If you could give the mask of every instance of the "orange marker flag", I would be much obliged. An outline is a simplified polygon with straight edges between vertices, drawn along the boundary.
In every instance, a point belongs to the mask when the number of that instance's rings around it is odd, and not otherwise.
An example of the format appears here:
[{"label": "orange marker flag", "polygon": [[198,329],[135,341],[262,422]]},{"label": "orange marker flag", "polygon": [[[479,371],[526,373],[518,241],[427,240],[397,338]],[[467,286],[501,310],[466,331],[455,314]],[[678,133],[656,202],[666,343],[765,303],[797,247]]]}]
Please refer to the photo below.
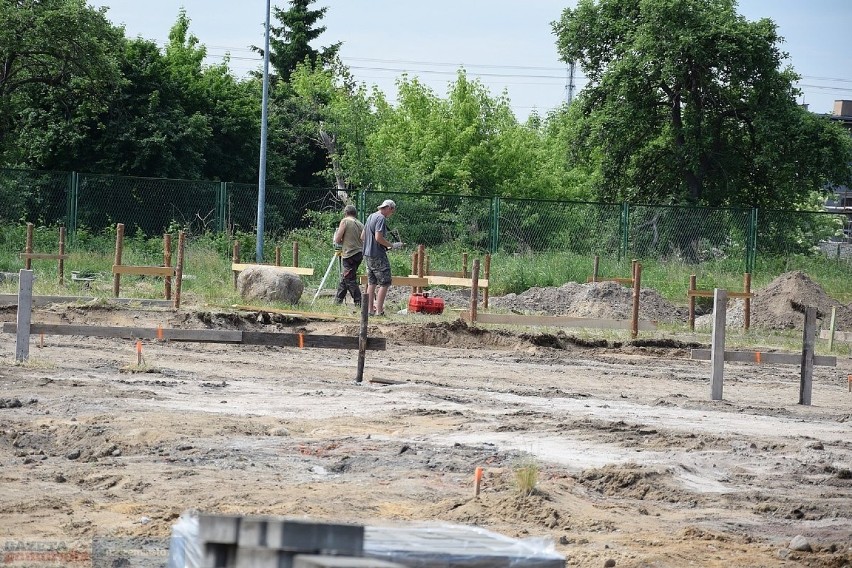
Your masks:
[{"label": "orange marker flag", "polygon": [[475,494],[477,497],[480,493],[480,488],[483,472],[483,468],[478,466],[475,469]]},{"label": "orange marker flag", "polygon": [[136,344],[137,360],[137,365],[141,365],[142,363],[142,345],[141,340],[137,340]]}]

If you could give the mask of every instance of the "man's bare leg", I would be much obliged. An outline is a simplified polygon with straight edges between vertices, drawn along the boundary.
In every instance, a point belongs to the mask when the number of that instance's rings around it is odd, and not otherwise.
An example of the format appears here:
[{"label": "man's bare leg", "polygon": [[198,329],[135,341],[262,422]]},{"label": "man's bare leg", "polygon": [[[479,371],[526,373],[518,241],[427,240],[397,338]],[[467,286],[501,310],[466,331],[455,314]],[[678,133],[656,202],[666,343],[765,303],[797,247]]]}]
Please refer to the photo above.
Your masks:
[{"label": "man's bare leg", "polygon": [[375,313],[375,284],[368,284],[366,294],[367,294],[368,310],[369,314]]},{"label": "man's bare leg", "polygon": [[384,303],[389,287],[390,286],[379,286],[376,292],[375,309],[375,313],[384,313]]}]

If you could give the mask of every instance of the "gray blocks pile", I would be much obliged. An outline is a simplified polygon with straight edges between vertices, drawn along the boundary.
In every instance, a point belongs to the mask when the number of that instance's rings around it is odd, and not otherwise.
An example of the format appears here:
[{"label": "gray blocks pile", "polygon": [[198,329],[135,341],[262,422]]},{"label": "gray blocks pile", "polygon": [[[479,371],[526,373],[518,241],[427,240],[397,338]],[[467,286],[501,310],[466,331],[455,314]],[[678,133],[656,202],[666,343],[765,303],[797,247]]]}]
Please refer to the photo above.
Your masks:
[{"label": "gray blocks pile", "polygon": [[473,526],[435,523],[417,524],[400,523],[387,526],[370,526],[316,522],[272,517],[248,517],[221,515],[202,515],[197,518],[197,535],[184,531],[185,537],[193,543],[192,563],[179,563],[173,566],[200,568],[565,568],[565,557],[555,553],[548,538],[520,540]]},{"label": "gray blocks pile", "polygon": [[201,568],[405,568],[401,565],[379,559],[363,558],[364,526],[357,525],[320,523],[269,517],[250,517],[215,515],[201,515],[198,520],[198,539],[203,557]]}]

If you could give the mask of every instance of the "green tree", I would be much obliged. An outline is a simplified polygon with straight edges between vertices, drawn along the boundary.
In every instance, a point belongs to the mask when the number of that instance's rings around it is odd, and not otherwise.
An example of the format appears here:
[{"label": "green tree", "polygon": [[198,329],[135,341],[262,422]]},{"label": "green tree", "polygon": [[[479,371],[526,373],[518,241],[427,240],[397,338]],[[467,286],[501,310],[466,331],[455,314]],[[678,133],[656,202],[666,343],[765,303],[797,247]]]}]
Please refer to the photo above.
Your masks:
[{"label": "green tree", "polygon": [[576,9],[566,9],[554,27],[562,60],[578,62],[589,82],[569,114],[577,122],[570,147],[577,162],[588,164],[596,190],[602,199],[698,204],[791,207],[806,200],[811,191],[849,180],[850,138],[825,119],[811,114],[796,104],[793,83],[799,78],[791,68],[781,66],[787,56],[778,48],[782,41],[772,20],[747,21],[737,13],[735,0],[579,0]]},{"label": "green tree", "polygon": [[227,61],[210,67],[202,63],[207,51],[189,31],[189,20],[182,9],[170,32],[168,43],[163,51],[153,42],[139,38],[125,41],[121,59],[121,71],[126,81],[109,99],[109,109],[96,118],[100,128],[86,151],[79,156],[79,170],[138,176],[245,181],[256,177],[260,105],[257,81],[237,82],[229,72]]},{"label": "green tree", "polygon": [[61,168],[73,162],[73,156],[88,136],[89,119],[104,110],[111,92],[121,81],[117,58],[122,40],[121,30],[111,25],[104,15],[104,10],[91,8],[82,0],[0,0],[0,164],[36,168]]},{"label": "green tree", "polygon": [[339,42],[317,50],[310,45],[327,29],[323,26],[316,26],[328,9],[327,7],[314,10],[309,9],[316,0],[290,0],[288,10],[273,6],[272,15],[281,25],[270,25],[270,64],[279,78],[287,82],[299,63],[309,61],[312,67],[323,66],[332,62],[341,45]]}]

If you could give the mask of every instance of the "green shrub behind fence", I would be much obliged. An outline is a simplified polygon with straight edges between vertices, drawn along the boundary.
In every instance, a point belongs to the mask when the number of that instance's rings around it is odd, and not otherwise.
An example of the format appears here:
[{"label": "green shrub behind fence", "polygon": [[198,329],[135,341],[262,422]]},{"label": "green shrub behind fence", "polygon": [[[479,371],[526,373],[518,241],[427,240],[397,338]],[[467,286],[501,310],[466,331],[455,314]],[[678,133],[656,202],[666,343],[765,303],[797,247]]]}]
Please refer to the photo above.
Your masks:
[{"label": "green shrub behind fence", "polygon": [[[344,203],[356,203],[362,220],[386,198],[394,199],[399,205],[389,224],[404,242],[433,248],[448,245],[473,252],[500,252],[519,255],[561,252],[623,260],[633,258],[690,264],[720,261],[754,273],[757,257],[783,259],[787,268],[809,265],[800,259],[830,258],[841,272],[849,272],[852,261],[852,246],[844,232],[850,226],[846,215],[819,211],[795,211],[614,204],[370,191],[339,192],[333,189],[268,186],[266,190],[264,232],[270,242],[296,237],[317,242],[307,245],[326,249]],[[125,223],[127,236],[158,236],[181,228],[193,235],[219,234],[229,238],[251,239],[257,229],[257,184],[140,178],[65,172],[0,170],[0,221],[6,226],[31,222],[46,228],[65,224],[69,233],[69,252],[80,246],[87,251],[98,236],[113,230],[116,223]],[[21,252],[21,231],[0,231],[0,252]]]}]

